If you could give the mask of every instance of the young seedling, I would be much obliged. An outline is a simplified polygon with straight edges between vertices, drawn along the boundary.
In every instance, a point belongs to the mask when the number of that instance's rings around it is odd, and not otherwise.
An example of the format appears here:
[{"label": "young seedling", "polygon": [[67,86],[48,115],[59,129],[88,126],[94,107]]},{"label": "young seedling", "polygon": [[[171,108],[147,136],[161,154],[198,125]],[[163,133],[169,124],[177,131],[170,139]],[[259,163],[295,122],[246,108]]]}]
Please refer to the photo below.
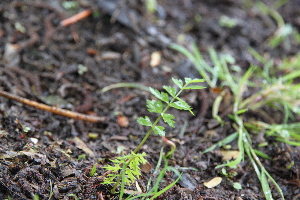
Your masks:
[{"label": "young seedling", "polygon": [[[135,196],[130,195],[130,196],[125,199],[128,200],[139,199],[144,200],[152,200],[159,196],[165,192],[177,183],[181,177],[181,175],[177,168],[173,168],[175,167],[168,166],[168,159],[163,150],[164,147],[162,147],[160,153],[159,159],[157,163],[157,165],[152,175],[148,181],[146,192],[143,193],[139,195]],[[179,177],[174,181],[165,187],[161,189],[159,186],[167,171],[171,171]],[[162,164],[162,160],[164,161],[164,165],[162,167],[164,168],[159,168]],[[152,185],[152,188],[149,187]]]},{"label": "young seedling", "polygon": [[108,174],[104,181],[104,184],[114,184],[114,189],[113,187],[112,191],[114,194],[115,190],[120,183],[120,181],[122,185],[130,185],[136,181],[140,176],[141,175],[140,164],[144,164],[147,162],[144,157],[146,156],[146,153],[137,154],[133,152],[131,152],[131,154],[118,157],[110,161],[114,162],[114,166],[110,165],[106,166],[108,167],[102,167],[112,172]]},{"label": "young seedling", "polygon": [[[198,85],[191,85],[189,84],[204,82],[204,79],[195,79],[185,78],[185,85],[182,80],[172,78],[173,82],[181,89],[177,92],[177,88],[168,86],[162,86],[168,93],[160,92],[156,89],[150,88],[150,92],[159,100],[147,100],[147,106],[149,112],[158,113],[159,117],[152,123],[148,116],[138,118],[137,122],[142,125],[151,127],[147,133],[142,141],[134,151],[136,153],[143,145],[152,132],[156,134],[161,136],[165,136],[164,127],[156,125],[162,118],[164,122],[174,129],[175,125],[175,121],[173,119],[176,117],[171,114],[168,114],[167,111],[170,107],[180,110],[186,110],[193,114],[192,109],[185,101],[179,98],[179,96],[183,90],[192,89],[201,89],[206,88]],[[162,104],[165,103],[165,106]]]},{"label": "young seedling", "polygon": [[[164,127],[157,125],[161,119],[168,125],[173,128],[175,127],[175,116],[166,112],[171,107],[180,110],[186,110],[193,114],[191,106],[184,101],[179,96],[184,90],[191,89],[201,89],[206,88],[201,86],[194,84],[204,82],[204,79],[197,79],[185,78],[184,81],[178,79],[172,78],[172,81],[178,86],[179,90],[175,87],[165,86],[162,87],[167,91],[165,92],[161,92],[156,89],[152,88],[149,89],[152,94],[158,99],[156,100],[147,100],[146,104],[149,112],[160,114],[153,123],[148,116],[138,118],[137,121],[139,124],[150,127],[148,131],[141,142],[131,154],[115,158],[116,159],[111,160],[115,165],[109,165],[104,168],[112,172],[104,179],[104,184],[115,184],[111,192],[115,192],[116,188],[121,184],[121,189],[123,189],[125,185],[129,185],[133,183],[140,177],[141,173],[139,165],[147,162],[144,157],[145,157],[147,153],[137,153],[147,140],[151,133],[153,132],[158,135],[164,137],[165,135]],[[175,148],[172,144],[172,150],[168,154],[169,157],[174,152]]]}]

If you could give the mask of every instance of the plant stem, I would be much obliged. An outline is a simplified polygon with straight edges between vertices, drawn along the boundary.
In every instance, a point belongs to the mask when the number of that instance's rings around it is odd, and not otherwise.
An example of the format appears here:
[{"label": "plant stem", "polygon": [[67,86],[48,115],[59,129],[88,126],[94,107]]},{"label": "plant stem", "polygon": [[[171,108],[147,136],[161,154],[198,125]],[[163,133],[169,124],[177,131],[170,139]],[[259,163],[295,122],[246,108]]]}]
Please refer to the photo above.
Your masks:
[{"label": "plant stem", "polygon": [[123,177],[121,176],[119,176],[115,184],[114,185],[114,186],[111,191],[112,194],[114,194],[117,187],[119,186],[121,178]]},{"label": "plant stem", "polygon": [[141,148],[148,138],[152,132],[153,131],[153,127],[157,125],[157,124],[160,120],[162,118],[161,115],[160,115],[153,124],[152,126],[143,139],[133,152],[136,153],[137,153],[137,151]]},{"label": "plant stem", "polygon": [[[139,150],[144,144],[145,143],[152,132],[154,127],[156,126],[162,117],[162,115],[160,115],[153,124],[150,129],[144,137],[143,139],[133,152],[136,153],[139,151]],[[186,83],[178,92],[172,99],[168,104],[161,114],[166,112],[169,108],[170,107],[169,105],[175,101],[175,100],[181,93],[184,89],[189,83]]]},{"label": "plant stem", "polygon": [[[121,191],[124,190],[124,181],[123,183],[125,175],[125,170],[132,159],[128,159],[127,161],[126,159],[126,162],[121,164],[120,166],[122,167],[122,172],[121,170],[122,176],[119,176],[115,184],[114,183],[114,187],[111,190],[112,194],[113,193],[114,195],[115,191],[120,184],[120,181],[122,185],[121,186]],[[121,181],[122,178],[122,183]],[[122,195],[122,192],[121,193]]]}]

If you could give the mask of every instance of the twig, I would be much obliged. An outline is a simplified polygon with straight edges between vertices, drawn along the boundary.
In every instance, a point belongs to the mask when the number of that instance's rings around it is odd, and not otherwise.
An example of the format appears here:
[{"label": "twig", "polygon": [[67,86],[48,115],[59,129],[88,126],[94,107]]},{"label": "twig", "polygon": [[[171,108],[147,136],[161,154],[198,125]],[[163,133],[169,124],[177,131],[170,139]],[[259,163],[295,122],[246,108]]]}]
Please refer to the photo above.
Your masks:
[{"label": "twig", "polygon": [[77,22],[78,21],[83,19],[89,16],[90,14],[91,16],[92,11],[89,9],[85,9],[87,10],[84,10],[74,15],[73,16],[63,20],[60,24],[62,25],[60,26],[68,26]]},{"label": "twig", "polygon": [[30,100],[25,98],[19,97],[17,96],[4,91],[1,91],[0,89],[0,96],[2,96],[9,99],[14,100],[19,102],[33,107],[37,109],[43,110],[56,114],[70,118],[78,120],[81,120],[96,123],[100,122],[104,122],[106,121],[106,117],[102,117],[87,115],[76,112],[71,111],[63,109],[57,107],[51,106],[33,101]]},{"label": "twig", "polygon": [[43,39],[44,41],[45,46],[47,47],[52,39],[53,36],[55,32],[55,30],[54,26],[53,26],[51,21],[55,18],[55,14],[53,13],[49,15],[44,19],[45,29],[45,35]]}]

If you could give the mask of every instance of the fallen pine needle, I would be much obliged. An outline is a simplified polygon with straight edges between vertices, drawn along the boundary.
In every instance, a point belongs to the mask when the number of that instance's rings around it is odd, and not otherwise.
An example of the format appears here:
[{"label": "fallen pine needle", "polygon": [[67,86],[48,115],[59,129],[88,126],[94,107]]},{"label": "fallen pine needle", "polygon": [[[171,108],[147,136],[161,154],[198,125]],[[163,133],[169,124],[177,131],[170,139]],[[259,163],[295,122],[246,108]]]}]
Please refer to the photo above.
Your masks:
[{"label": "fallen pine needle", "polygon": [[89,9],[85,9],[87,10],[84,10],[68,18],[63,20],[60,24],[62,25],[60,26],[68,26],[77,22],[89,16],[90,14],[91,16],[92,11]]},{"label": "fallen pine needle", "polygon": [[81,120],[96,123],[100,122],[104,122],[106,121],[106,117],[102,117],[96,116],[87,115],[76,112],[71,111],[63,109],[53,106],[49,106],[45,104],[36,102],[25,98],[19,97],[17,96],[4,91],[1,91],[0,89],[0,96],[6,97],[6,98],[17,101],[24,104],[34,107],[34,108],[46,111],[59,115],[74,119],[79,120]]}]

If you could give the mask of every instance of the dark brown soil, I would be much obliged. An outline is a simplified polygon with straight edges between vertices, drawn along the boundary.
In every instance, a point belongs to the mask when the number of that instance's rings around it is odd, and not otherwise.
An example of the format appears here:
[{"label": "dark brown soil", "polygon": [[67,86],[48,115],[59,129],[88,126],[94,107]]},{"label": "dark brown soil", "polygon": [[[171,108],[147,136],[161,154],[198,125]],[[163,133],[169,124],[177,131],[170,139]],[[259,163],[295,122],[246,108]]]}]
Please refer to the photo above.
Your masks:
[{"label": "dark brown soil", "polygon": [[[148,115],[146,100],[152,96],[147,92],[139,89],[119,88],[102,93],[101,89],[112,84],[123,82],[138,83],[157,88],[172,84],[171,77],[195,77],[199,76],[186,58],[166,46],[173,41],[188,47],[194,41],[206,58],[209,47],[213,47],[220,53],[228,53],[233,55],[243,70],[247,70],[251,63],[257,63],[246,48],[251,47],[261,53],[267,53],[274,57],[294,55],[300,50],[298,45],[290,40],[290,46],[282,45],[274,49],[269,48],[266,41],[276,30],[276,22],[269,16],[263,14],[256,9],[253,1],[215,0],[206,1],[190,0],[159,0],[159,11],[150,15],[145,8],[143,1],[77,0],[78,7],[67,10],[61,6],[64,0],[30,1],[1,0],[0,5],[0,86],[2,90],[28,99],[82,113],[107,117],[105,122],[97,123],[85,122],[56,115],[1,97],[0,104],[0,199],[32,199],[37,194],[40,199],[75,199],[70,194],[82,199],[118,199],[118,195],[110,193],[111,185],[102,185],[104,171],[103,167],[121,151],[128,153],[138,145],[147,130],[136,122],[137,117]],[[261,186],[247,157],[237,169],[232,169],[236,176],[230,179],[225,177],[220,185],[209,189],[202,184],[217,176],[222,176],[219,169],[214,168],[223,162],[218,150],[205,154],[201,152],[234,131],[230,120],[224,115],[225,126],[212,125],[214,121],[211,114],[211,107],[216,96],[209,87],[205,90],[187,92],[181,97],[193,106],[196,116],[192,117],[188,112],[172,111],[176,118],[177,125],[175,129],[167,129],[167,138],[176,143],[177,149],[169,164],[183,173],[182,179],[173,187],[157,199],[176,199],[211,200],[216,199],[249,200],[264,199]],[[299,185],[300,149],[275,141],[261,150],[270,156],[273,160],[262,160],[265,167],[278,183],[287,199],[298,199],[300,192]],[[141,151],[146,152],[148,161],[152,166],[152,172],[143,174],[139,182],[141,188],[145,193],[147,182],[157,163],[161,147],[169,148],[160,137],[152,135]],[[300,1],[292,0],[278,10],[286,22],[291,24],[300,31]],[[94,14],[67,27],[59,25],[62,20],[85,9],[91,9]],[[219,26],[219,20],[222,15],[237,19],[239,23],[233,29]],[[150,66],[151,54],[156,51],[161,52],[162,58],[161,63],[155,67]],[[165,175],[160,187],[163,188],[175,180],[176,176],[170,172]],[[237,190],[232,187],[232,182],[239,182],[243,189]],[[96,175],[90,178],[89,173],[97,163]],[[119,2],[120,9],[114,10],[109,6]],[[280,198],[273,186],[275,200]],[[270,6],[276,1],[266,0],[266,4]],[[295,162],[291,169],[286,168],[291,161]],[[99,136],[91,139],[91,132]],[[80,140],[85,144],[86,148],[79,144]],[[86,155],[85,159],[77,159],[82,155]],[[274,121],[279,123],[283,120],[279,118]],[[123,120],[129,120],[128,127]],[[80,72],[81,67],[87,71]],[[137,190],[130,186],[129,190]],[[187,128],[181,133],[186,124]],[[232,148],[237,148],[235,143]]]}]

